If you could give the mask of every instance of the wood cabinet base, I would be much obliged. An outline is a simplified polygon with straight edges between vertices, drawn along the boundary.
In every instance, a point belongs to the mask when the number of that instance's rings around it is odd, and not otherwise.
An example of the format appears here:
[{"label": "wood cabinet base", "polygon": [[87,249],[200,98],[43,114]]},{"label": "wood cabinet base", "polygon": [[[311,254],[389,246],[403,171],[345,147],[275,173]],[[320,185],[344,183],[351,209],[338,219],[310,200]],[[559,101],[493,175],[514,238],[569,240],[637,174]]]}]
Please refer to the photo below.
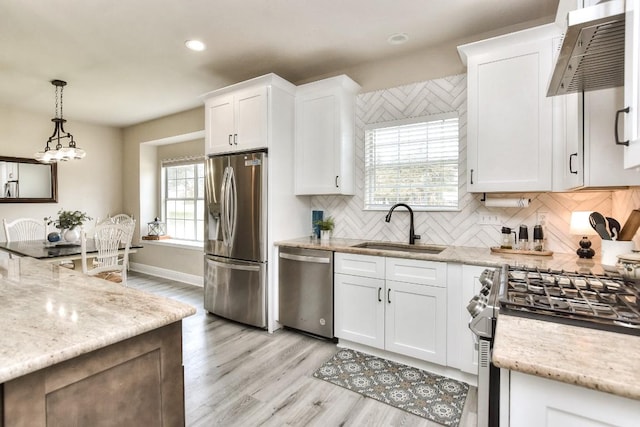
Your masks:
[{"label": "wood cabinet base", "polygon": [[184,379],[182,361],[182,325],[179,321],[166,326],[21,377],[3,384],[3,425],[12,426],[88,426],[125,425],[184,426]]}]

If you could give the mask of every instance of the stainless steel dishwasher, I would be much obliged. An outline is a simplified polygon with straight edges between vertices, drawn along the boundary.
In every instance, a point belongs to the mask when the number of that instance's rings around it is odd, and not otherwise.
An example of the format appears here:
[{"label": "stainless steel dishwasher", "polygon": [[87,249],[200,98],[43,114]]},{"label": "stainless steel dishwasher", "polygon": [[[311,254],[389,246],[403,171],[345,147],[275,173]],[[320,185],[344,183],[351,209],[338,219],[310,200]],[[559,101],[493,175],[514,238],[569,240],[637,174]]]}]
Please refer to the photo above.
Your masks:
[{"label": "stainless steel dishwasher", "polygon": [[282,325],[328,338],[333,338],[333,252],[325,250],[305,249],[284,247],[280,247],[279,256],[279,321]]}]

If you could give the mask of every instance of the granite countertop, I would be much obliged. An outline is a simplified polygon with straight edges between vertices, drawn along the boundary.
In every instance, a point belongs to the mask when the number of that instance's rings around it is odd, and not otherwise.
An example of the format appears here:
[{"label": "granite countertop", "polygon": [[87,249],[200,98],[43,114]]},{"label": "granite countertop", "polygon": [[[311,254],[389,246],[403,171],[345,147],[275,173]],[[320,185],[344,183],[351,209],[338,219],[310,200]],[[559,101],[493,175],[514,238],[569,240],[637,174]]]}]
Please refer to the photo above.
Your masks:
[{"label": "granite countertop", "polygon": [[[640,400],[640,336],[617,333],[501,314],[498,319],[492,356],[493,363],[499,367],[555,380],[634,399]],[[306,237],[276,243],[280,246],[331,250],[341,252],[420,259],[494,267],[505,265],[571,271],[585,273],[602,274],[604,270],[597,257],[591,260],[581,260],[576,255],[555,253],[551,256],[543,256],[493,253],[489,248],[447,246],[438,255],[357,248],[351,246],[365,241],[354,239],[332,239],[326,243]]]},{"label": "granite countertop", "polygon": [[81,273],[27,257],[21,258],[0,260],[0,298],[3,302],[0,319],[3,329],[0,339],[0,384],[4,382],[172,323],[196,313],[195,307],[166,298],[149,294],[101,279],[86,276]]},{"label": "granite countertop", "polygon": [[277,246],[327,250],[348,253],[427,260],[458,263],[491,267],[499,267],[505,264],[516,266],[545,269],[561,270],[586,273],[600,274],[604,272],[597,257],[591,260],[581,260],[574,254],[555,253],[551,256],[494,253],[488,248],[418,244],[413,246],[437,247],[443,249],[439,254],[433,254],[352,247],[371,240],[333,238],[326,242],[322,242],[318,239],[312,239],[308,237],[276,242]]},{"label": "granite countertop", "polygon": [[547,378],[625,397],[640,400],[640,336],[623,334],[501,314],[497,323],[492,360],[495,366]]}]

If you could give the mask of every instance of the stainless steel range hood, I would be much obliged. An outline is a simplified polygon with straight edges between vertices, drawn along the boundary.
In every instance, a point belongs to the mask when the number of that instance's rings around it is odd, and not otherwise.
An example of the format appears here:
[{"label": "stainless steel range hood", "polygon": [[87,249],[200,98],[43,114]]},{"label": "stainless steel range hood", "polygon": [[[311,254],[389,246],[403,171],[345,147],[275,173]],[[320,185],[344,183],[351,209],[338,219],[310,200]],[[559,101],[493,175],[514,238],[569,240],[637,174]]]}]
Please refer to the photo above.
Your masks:
[{"label": "stainless steel range hood", "polygon": [[569,93],[601,89],[620,86],[624,85],[624,45],[625,23],[625,0],[610,0],[593,6],[569,12],[567,19],[567,28],[548,89],[547,96],[563,95]]}]

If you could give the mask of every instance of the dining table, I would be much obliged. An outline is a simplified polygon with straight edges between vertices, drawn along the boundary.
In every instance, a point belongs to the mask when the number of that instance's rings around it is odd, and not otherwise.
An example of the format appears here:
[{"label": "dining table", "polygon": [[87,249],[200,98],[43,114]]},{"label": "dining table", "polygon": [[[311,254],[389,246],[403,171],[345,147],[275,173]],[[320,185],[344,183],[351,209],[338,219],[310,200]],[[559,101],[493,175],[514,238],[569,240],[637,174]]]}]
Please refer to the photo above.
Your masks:
[{"label": "dining table", "polygon": [[[27,240],[23,241],[0,242],[0,250],[15,255],[23,257],[30,257],[44,261],[51,262],[74,261],[74,263],[82,258],[81,243],[57,242],[50,242],[42,240]],[[88,258],[93,258],[98,252],[94,239],[87,239],[86,244]],[[138,243],[131,243],[129,253],[135,253],[144,246]],[[125,246],[122,245],[119,252],[124,253]]]}]

